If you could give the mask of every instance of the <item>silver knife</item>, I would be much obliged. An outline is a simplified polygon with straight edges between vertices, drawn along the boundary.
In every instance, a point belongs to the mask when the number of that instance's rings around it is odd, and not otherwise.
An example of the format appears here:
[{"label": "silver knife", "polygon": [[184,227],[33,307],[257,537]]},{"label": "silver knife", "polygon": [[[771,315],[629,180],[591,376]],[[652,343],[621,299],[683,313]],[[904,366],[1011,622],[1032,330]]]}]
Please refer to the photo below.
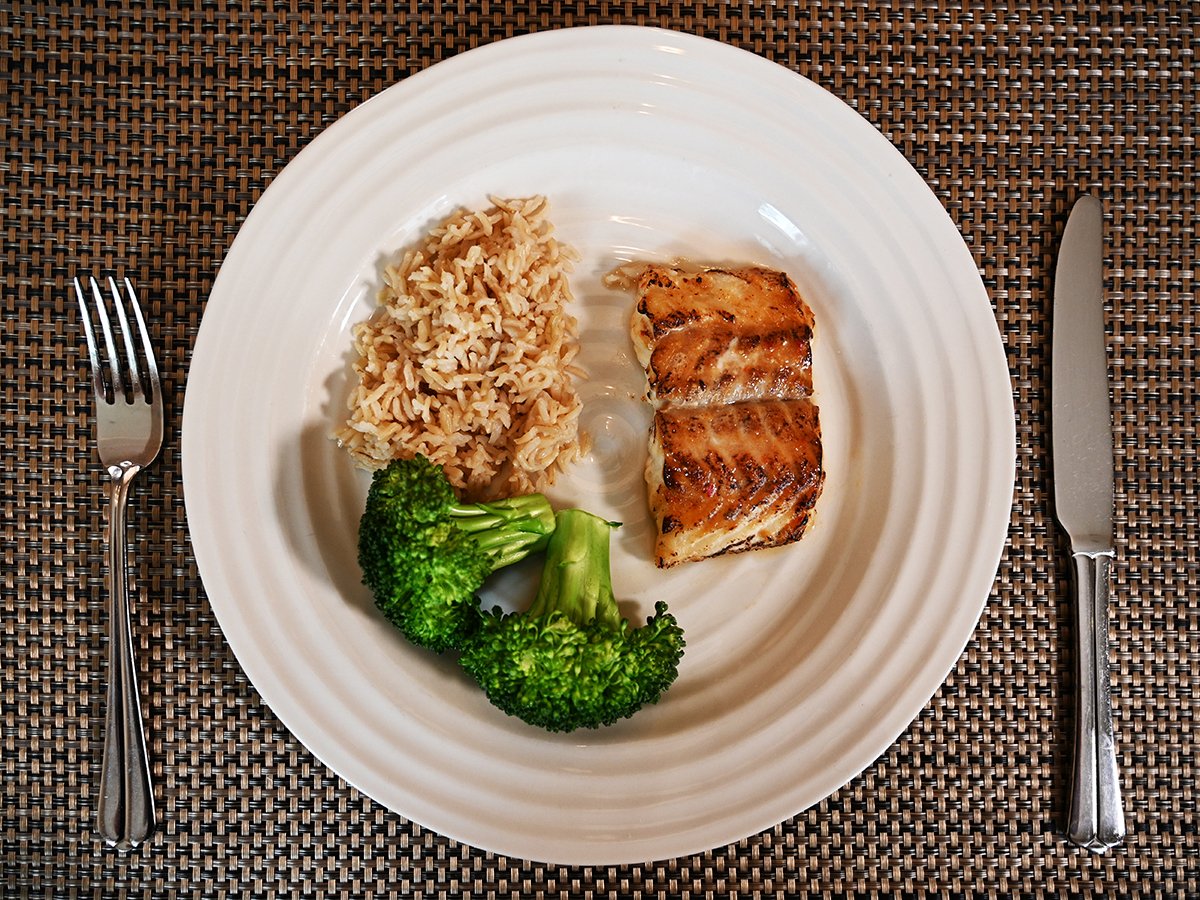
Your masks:
[{"label": "silver knife", "polygon": [[1125,832],[1113,731],[1108,646],[1109,571],[1115,553],[1113,519],[1114,493],[1114,460],[1103,306],[1103,219],[1100,201],[1086,194],[1075,202],[1063,235],[1055,273],[1051,370],[1051,414],[1054,493],[1057,519],[1069,537],[1074,564],[1077,617],[1077,729],[1067,836],[1072,842],[1097,853],[1122,842]]}]

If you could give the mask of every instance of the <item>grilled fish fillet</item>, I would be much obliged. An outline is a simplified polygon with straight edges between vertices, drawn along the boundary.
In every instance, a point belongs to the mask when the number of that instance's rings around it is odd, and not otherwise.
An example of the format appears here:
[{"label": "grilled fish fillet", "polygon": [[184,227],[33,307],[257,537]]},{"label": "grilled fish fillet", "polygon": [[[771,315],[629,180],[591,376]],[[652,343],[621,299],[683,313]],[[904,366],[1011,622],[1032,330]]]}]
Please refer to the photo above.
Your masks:
[{"label": "grilled fish fillet", "polygon": [[824,483],[818,408],[811,400],[813,315],[787,274],[763,268],[690,268],[651,264],[623,271],[610,282],[636,288],[637,298],[631,329],[635,350],[647,374],[647,397],[655,407],[646,472],[649,506],[657,525],[655,559],[661,568],[729,553],[783,545],[801,538]]},{"label": "grilled fish fillet", "polygon": [[650,509],[657,525],[656,564],[663,568],[723,554],[783,545],[801,537],[823,485],[824,477],[817,406],[807,399],[791,400],[763,400],[715,406],[659,409],[655,414],[646,474]]},{"label": "grilled fish fillet", "polygon": [[637,278],[637,302],[632,324],[632,336],[638,358],[647,373],[649,399],[656,405],[699,406],[765,398],[792,399],[812,394],[811,353],[813,315],[786,274],[758,267],[690,270],[669,266],[647,265]]}]

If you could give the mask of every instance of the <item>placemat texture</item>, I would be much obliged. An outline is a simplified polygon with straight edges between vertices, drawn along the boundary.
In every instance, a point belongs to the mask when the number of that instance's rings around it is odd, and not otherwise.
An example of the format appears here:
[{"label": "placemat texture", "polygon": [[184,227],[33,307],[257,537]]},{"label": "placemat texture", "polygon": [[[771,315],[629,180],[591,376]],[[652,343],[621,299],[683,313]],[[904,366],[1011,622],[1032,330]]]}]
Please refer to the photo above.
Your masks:
[{"label": "placemat texture", "polygon": [[[3,652],[0,676],[0,881],[6,897],[785,897],[1200,897],[1193,715],[1200,602],[1196,491],[1196,7],[1188,2],[926,2],[834,0],[748,4],[666,2],[286,3],[171,1],[121,4],[0,3],[3,340]],[[735,845],[680,859],[598,868],[548,866],[483,853],[424,830],[353,791],[308,754],[259,700],[216,627],[191,555],[181,493],[180,424],[187,365],[212,280],[242,221],[270,181],[307,142],[356,104],[412,73],[475,46],[523,32],[601,23],[656,24],[734,43],[810,77],[857,109],[904,152],[958,223],[986,281],[1008,352],[1018,417],[1018,470],[1009,543],[979,628],[948,681],[906,733],[866,772],[815,808]],[[1130,836],[1125,846],[1101,856],[1070,847],[1060,833],[1071,754],[1073,654],[1065,547],[1051,516],[1047,463],[1047,287],[1067,208],[1082,188],[1105,201],[1119,526],[1112,627],[1117,736]],[[136,642],[162,827],[150,846],[124,857],[102,850],[93,832],[107,633],[102,605],[104,496],[93,454],[85,363],[68,280],[78,271],[125,270],[141,288],[167,378],[168,427],[163,455],[135,486]]]}]

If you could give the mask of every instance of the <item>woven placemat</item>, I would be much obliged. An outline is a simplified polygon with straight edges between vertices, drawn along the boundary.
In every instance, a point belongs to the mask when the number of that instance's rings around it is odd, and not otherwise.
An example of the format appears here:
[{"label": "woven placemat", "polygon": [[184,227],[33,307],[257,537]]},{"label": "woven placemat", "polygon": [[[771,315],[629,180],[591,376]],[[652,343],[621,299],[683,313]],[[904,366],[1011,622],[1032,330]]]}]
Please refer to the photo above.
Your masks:
[{"label": "woven placemat", "polygon": [[[4,606],[0,725],[0,883],[9,897],[413,896],[584,897],[1200,897],[1193,720],[1200,599],[1196,494],[1195,6],[1188,2],[1029,3],[826,0],[768,5],[664,2],[187,4],[168,0],[116,8],[38,3],[0,4],[0,131],[4,188],[3,243]],[[679,859],[601,868],[545,866],[477,851],[420,828],[354,791],[309,755],[263,704],[223,640],[194,567],[182,501],[179,447],[184,382],[206,295],[240,224],[269,182],[305,144],[352,107],[405,76],[472,47],[524,32],[601,23],[665,25],[739,45],[812,78],[858,110],[903,151],[958,223],[987,283],[1008,353],[1017,406],[1018,470],[1009,544],[980,626],[951,676],[915,722],[876,764],[814,809],[735,845]],[[1124,847],[1096,856],[1069,846],[1061,834],[1073,720],[1071,626],[1064,544],[1051,518],[1047,479],[1046,312],[1053,254],[1069,202],[1084,187],[1106,203],[1119,524],[1112,631],[1117,735],[1130,835]],[[67,279],[78,271],[125,269],[143,290],[168,379],[165,452],[139,482],[135,553],[144,596],[134,623],[162,829],[150,845],[124,857],[102,850],[93,832],[107,633],[101,605],[103,496],[91,446],[90,410]]]}]

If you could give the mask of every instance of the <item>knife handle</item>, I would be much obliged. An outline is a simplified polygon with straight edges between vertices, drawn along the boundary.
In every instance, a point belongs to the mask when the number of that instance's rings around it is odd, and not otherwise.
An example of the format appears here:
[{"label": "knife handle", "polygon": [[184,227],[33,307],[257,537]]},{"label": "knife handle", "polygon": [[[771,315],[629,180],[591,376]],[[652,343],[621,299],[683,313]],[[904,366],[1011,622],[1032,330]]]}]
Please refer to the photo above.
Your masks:
[{"label": "knife handle", "polygon": [[1071,799],[1067,835],[1070,841],[1094,852],[1100,852],[1123,841],[1125,832],[1114,741],[1108,649],[1108,617],[1109,579],[1112,553],[1074,553],[1077,620],[1077,723]]}]

